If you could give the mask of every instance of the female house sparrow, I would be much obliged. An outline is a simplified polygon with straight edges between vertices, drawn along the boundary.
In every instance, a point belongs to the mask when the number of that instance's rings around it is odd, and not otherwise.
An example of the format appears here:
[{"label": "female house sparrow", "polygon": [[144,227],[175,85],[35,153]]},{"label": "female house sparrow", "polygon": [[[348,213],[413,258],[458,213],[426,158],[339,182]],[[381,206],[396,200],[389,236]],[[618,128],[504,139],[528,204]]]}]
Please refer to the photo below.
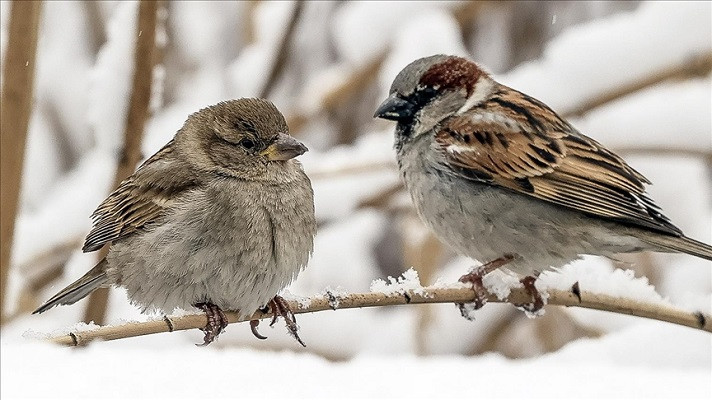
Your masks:
[{"label": "female house sparrow", "polygon": [[[112,285],[125,286],[131,301],[146,310],[157,309],[167,313],[178,307],[186,309],[191,306],[204,310],[208,317],[203,344],[211,343],[228,323],[222,310],[236,310],[243,318],[269,303],[275,318],[281,314],[298,342],[296,321],[287,304],[277,293],[291,282],[306,264],[312,251],[316,226],[311,185],[299,162],[292,159],[308,151],[304,145],[290,136],[284,117],[272,103],[261,99],[241,99],[222,102],[192,114],[170,142],[150,158],[101,203],[93,215],[94,225],[83,246],[85,252],[98,250],[110,242],[109,254],[86,274],[53,297],[34,312],[40,313],[59,304],[73,304],[98,288]],[[257,337],[262,338],[256,331],[257,321],[251,321],[252,329]]]},{"label": "female house sparrow", "polygon": [[376,111],[375,117],[397,121],[395,140],[399,168],[420,217],[441,239],[459,253],[488,263],[460,279],[471,283],[478,296],[475,307],[485,304],[481,276],[501,266],[526,277],[522,281],[532,297],[531,312],[544,305],[534,287],[535,277],[543,270],[561,267],[585,254],[605,256],[647,250],[666,252],[683,252],[712,261],[712,247],[687,237],[669,220],[646,194],[644,185],[651,183],[618,156],[594,140],[582,134],[542,102],[496,82],[474,62],[457,56],[436,55],[414,61],[399,73],[391,86],[390,95]]}]

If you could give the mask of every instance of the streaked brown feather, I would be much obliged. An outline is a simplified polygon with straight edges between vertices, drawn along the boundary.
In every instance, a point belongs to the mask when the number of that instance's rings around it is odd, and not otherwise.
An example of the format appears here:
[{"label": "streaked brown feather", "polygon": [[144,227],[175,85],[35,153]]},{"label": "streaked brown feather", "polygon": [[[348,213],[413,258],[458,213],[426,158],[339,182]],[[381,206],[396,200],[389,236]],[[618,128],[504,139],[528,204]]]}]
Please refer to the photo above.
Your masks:
[{"label": "streaked brown feather", "polygon": [[157,174],[153,173],[148,174],[146,170],[160,168],[171,168],[172,152],[172,141],[144,162],[134,174],[122,182],[117,189],[108,196],[98,207],[91,216],[93,220],[93,228],[87,236],[82,251],[87,252],[98,250],[107,243],[129,235],[142,229],[162,216],[165,210],[176,196],[197,186],[197,181],[185,175],[185,169],[174,168],[174,173]]},{"label": "streaked brown feather", "polygon": [[436,142],[453,170],[466,177],[513,190],[517,192],[595,216],[678,236],[682,233],[661,212],[645,192],[645,185],[650,183],[645,177],[631,167],[622,159],[594,140],[578,132],[549,108],[540,102],[510,88],[501,86],[491,99],[463,113],[445,121],[436,136]]}]

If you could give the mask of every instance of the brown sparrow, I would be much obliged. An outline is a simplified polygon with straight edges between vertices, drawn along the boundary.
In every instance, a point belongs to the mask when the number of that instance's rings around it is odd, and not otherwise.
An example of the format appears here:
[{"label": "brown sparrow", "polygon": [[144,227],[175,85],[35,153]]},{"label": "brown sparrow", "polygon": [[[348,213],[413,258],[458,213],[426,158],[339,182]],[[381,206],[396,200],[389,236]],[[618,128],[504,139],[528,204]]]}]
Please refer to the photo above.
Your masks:
[{"label": "brown sparrow", "polygon": [[436,55],[413,61],[398,74],[390,89],[390,95],[376,111],[375,116],[396,121],[395,140],[399,169],[420,217],[440,239],[459,253],[487,263],[460,279],[472,283],[478,295],[475,307],[483,305],[482,276],[500,266],[526,277],[522,281],[533,298],[529,311],[537,311],[543,304],[533,284],[540,271],[560,267],[587,254],[605,256],[640,251],[683,252],[712,261],[712,247],[687,237],[666,217],[645,192],[645,185],[651,183],[621,158],[594,140],[582,134],[542,102],[496,82],[474,62],[457,56]]},{"label": "brown sparrow", "polygon": [[[316,226],[311,185],[299,162],[293,159],[307,151],[305,146],[290,136],[283,116],[272,103],[261,99],[240,99],[223,102],[192,114],[170,142],[152,156],[101,203],[93,215],[94,225],[84,244],[83,251],[95,251],[109,244],[108,255],[86,274],[57,294],[34,312],[39,314],[58,304],[73,304],[98,288],[114,285],[125,287],[130,300],[145,310],[154,309],[169,313],[176,308],[196,307],[207,312],[208,322],[205,331],[204,345],[212,342],[228,323],[222,310],[234,310],[244,318],[269,303],[275,320],[278,314],[284,318],[292,335],[299,340],[295,318],[278,292],[288,285],[306,265],[312,250]],[[256,331],[257,321],[251,321],[253,333],[263,339]]]}]

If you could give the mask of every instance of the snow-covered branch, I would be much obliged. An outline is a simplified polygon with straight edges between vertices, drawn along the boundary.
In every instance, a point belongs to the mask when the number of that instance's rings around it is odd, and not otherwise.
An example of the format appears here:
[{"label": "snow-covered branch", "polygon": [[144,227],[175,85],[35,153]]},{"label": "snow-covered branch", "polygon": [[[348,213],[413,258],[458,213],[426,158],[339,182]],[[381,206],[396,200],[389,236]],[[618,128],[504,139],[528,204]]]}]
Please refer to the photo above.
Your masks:
[{"label": "snow-covered branch", "polygon": [[[446,287],[439,285],[406,289],[407,285],[386,286],[395,290],[388,290],[345,294],[328,292],[306,299],[287,301],[295,314],[311,313],[329,310],[416,304],[453,303],[468,303],[474,300],[474,292],[469,288],[462,285]],[[652,319],[712,332],[712,316],[699,312],[686,311],[668,305],[581,291],[574,285],[571,290],[548,289],[546,293],[548,305],[569,306],[600,310]],[[135,322],[114,326],[105,326],[94,329],[71,332],[67,334],[49,338],[51,342],[71,346],[84,345],[94,340],[112,340],[180,330],[196,329],[204,327],[207,322],[205,314],[191,314],[143,322]],[[523,304],[532,300],[524,288],[512,288],[508,296],[502,299],[491,293],[488,298],[488,302]],[[230,323],[244,322],[251,319],[260,319],[271,318],[271,314],[266,314],[258,311],[250,319],[239,319],[235,312],[225,312]]]}]

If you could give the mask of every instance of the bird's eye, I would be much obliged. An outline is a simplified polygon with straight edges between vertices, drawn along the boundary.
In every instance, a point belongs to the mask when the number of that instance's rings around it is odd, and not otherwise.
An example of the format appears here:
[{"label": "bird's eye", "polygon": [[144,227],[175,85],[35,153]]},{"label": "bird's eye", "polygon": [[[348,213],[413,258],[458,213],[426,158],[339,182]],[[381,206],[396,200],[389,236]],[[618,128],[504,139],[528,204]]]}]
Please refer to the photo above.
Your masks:
[{"label": "bird's eye", "polygon": [[246,149],[251,150],[249,149],[253,149],[255,145],[253,141],[252,140],[248,138],[245,138],[240,141],[240,145]]}]

